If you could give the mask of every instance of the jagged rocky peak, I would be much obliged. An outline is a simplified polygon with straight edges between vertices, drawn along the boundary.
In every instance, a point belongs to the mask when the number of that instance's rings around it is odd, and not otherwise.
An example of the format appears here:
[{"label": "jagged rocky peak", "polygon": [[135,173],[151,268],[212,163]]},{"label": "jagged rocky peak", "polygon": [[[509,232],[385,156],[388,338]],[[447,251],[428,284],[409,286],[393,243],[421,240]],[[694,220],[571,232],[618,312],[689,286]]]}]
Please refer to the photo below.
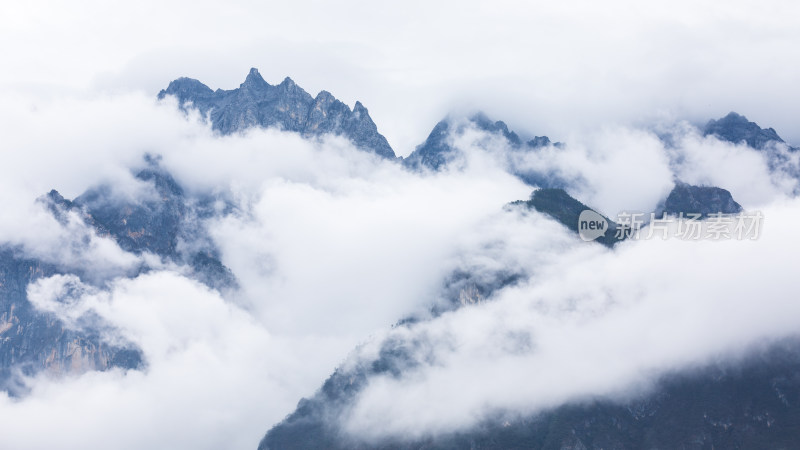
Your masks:
[{"label": "jagged rocky peak", "polygon": [[322,90],[315,99],[287,76],[280,84],[274,86],[265,81],[256,68],[251,68],[245,80],[237,89],[212,91],[209,87],[194,79],[180,78],[172,82],[157,95],[160,100],[169,95],[177,97],[181,109],[194,108],[211,121],[212,128],[223,134],[229,134],[245,130],[252,127],[278,127],[284,130],[298,133],[305,137],[316,137],[326,133],[347,137],[360,149],[391,159],[395,158],[395,154],[385,137],[379,133],[366,108],[359,101],[351,109],[328,92]]},{"label": "jagged rocky peak", "polygon": [[773,128],[761,128],[757,123],[749,121],[746,117],[735,112],[731,112],[723,118],[716,120],[710,120],[703,129],[704,136],[712,135],[722,140],[738,144],[744,141],[749,146],[756,149],[762,149],[771,142],[784,143],[784,141]]},{"label": "jagged rocky peak", "polygon": [[297,88],[299,88],[295,82],[289,77],[288,76],[284,78],[284,79],[278,86],[283,88],[287,90],[291,90]]},{"label": "jagged rocky peak", "polygon": [[239,87],[250,86],[270,86],[263,78],[259,72],[257,68],[251,68],[244,82]]},{"label": "jagged rocky peak", "polygon": [[337,101],[336,100],[333,95],[329,92],[325,90],[318,92],[316,99],[315,97],[315,102],[318,103],[322,104],[331,103],[335,101]]}]

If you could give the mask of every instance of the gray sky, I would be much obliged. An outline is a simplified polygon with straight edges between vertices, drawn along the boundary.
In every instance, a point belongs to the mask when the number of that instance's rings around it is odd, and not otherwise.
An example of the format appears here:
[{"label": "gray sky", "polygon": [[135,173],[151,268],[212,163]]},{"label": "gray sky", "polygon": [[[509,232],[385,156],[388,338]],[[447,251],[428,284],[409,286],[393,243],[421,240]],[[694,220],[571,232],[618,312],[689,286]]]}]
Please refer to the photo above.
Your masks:
[{"label": "gray sky", "polygon": [[3,91],[80,94],[141,89],[153,95],[177,76],[191,76],[215,88],[237,88],[251,66],[258,67],[268,82],[277,83],[289,75],[313,95],[324,88],[350,105],[361,99],[398,154],[408,154],[447,111],[463,108],[481,109],[523,131],[563,140],[576,129],[677,118],[702,121],[736,110],[765,126],[772,126],[789,141],[800,142],[795,119],[800,113],[800,92],[795,88],[800,72],[800,4],[780,0],[716,2],[709,1],[599,2],[570,0],[565,2],[481,1],[446,2],[410,1],[392,3],[361,1],[226,2],[149,0],[116,4],[83,0],[72,2],[4,2],[0,8],[0,53],[4,57],[0,85]]}]

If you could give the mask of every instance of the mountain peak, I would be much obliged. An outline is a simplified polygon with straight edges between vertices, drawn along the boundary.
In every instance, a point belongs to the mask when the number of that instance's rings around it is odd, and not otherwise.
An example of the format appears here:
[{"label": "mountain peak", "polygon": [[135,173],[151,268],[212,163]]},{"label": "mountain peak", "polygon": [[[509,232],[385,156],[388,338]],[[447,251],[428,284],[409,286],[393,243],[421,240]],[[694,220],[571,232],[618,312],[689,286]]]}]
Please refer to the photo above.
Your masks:
[{"label": "mountain peak", "polygon": [[729,191],[718,187],[710,186],[698,186],[688,184],[676,179],[675,186],[666,199],[660,213],[664,213],[675,215],[682,213],[687,214],[699,214],[703,217],[707,217],[711,214],[717,213],[732,214],[738,213],[742,211],[741,205],[735,201]]},{"label": "mountain peak", "polygon": [[259,72],[257,68],[251,68],[245,80],[241,85],[241,87],[253,87],[269,85],[264,79]]},{"label": "mountain peak", "polygon": [[737,144],[743,141],[749,146],[756,149],[762,149],[770,142],[784,143],[784,141],[773,128],[762,129],[756,122],[751,122],[744,116],[735,112],[730,112],[723,118],[716,120],[710,120],[706,125],[703,131],[704,136],[712,135],[722,140]]},{"label": "mountain peak", "polygon": [[316,102],[320,102],[325,103],[331,102],[335,100],[334,96],[329,92],[325,90],[321,90],[317,95],[315,99]]},{"label": "mountain peak", "polygon": [[157,97],[160,101],[162,99],[167,95],[174,95],[183,105],[183,102],[192,98],[208,96],[213,94],[213,91],[207,86],[201,82],[195,79],[185,77],[181,77],[170,82],[167,88],[159,92]]},{"label": "mountain peak", "polygon": [[384,136],[380,134],[364,106],[358,101],[352,111],[326,91],[320,92],[315,99],[288,77],[275,87],[267,83],[256,68],[251,68],[245,80],[238,89],[214,91],[196,80],[182,78],[172,82],[168,88],[159,94],[159,98],[169,94],[178,96],[182,109],[186,103],[199,110],[203,116],[208,116],[214,129],[224,134],[230,134],[253,126],[268,127],[276,126],[286,131],[296,132],[305,137],[333,134],[347,137],[359,148],[390,159],[396,158],[394,153]]},{"label": "mountain peak", "polygon": [[732,122],[747,123],[748,121],[746,117],[734,111],[730,111],[726,116],[721,119],[720,120]]},{"label": "mountain peak", "polygon": [[449,137],[451,132],[459,133],[466,127],[471,126],[490,134],[502,136],[514,151],[521,149],[533,149],[543,147],[551,144],[549,138],[542,135],[525,144],[516,133],[510,130],[506,123],[502,121],[493,121],[483,112],[479,111],[467,117],[449,116],[437,123],[425,141],[414,150],[403,162],[408,166],[416,168],[426,167],[433,170],[438,170],[449,162],[456,151],[452,146]]}]

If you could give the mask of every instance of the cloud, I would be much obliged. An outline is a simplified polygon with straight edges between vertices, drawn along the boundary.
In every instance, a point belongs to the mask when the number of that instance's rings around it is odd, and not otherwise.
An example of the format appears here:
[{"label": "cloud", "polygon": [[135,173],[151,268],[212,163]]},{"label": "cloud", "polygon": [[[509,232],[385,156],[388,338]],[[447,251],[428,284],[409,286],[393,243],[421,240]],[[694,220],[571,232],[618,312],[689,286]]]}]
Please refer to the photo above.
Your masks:
[{"label": "cloud", "polygon": [[[108,292],[92,292],[74,299],[79,308],[95,312],[143,350],[149,367],[144,371],[92,372],[64,379],[51,379],[44,375],[35,380],[31,393],[22,400],[0,397],[0,417],[9,427],[3,439],[4,445],[15,448],[115,448],[119,449],[192,447],[197,448],[250,448],[263,432],[264,424],[276,421],[295,404],[297,397],[327,372],[337,359],[342,343],[307,335],[300,339],[288,339],[272,335],[246,312],[228,303],[216,293],[173,272],[157,272],[130,280],[118,280]],[[57,278],[40,281],[38,289],[65,280]],[[49,433],[39,433],[43,423],[48,427]]]},{"label": "cloud", "polygon": [[[388,337],[403,342],[423,342],[421,348],[408,344],[416,364],[400,375],[373,375],[341,420],[345,431],[365,440],[383,437],[418,438],[432,434],[462,431],[498,414],[524,415],[599,396],[623,399],[647,389],[658,376],[672,370],[690,368],[720,357],[733,358],[760,341],[794,335],[798,327],[798,306],[792,294],[799,286],[791,268],[795,255],[788,243],[795,239],[800,202],[780,200],[765,208],[764,234],[756,241],[694,241],[668,240],[630,241],[611,251],[576,243],[551,253],[545,266],[535,256],[542,240],[532,240],[524,250],[516,248],[514,255],[531,255],[529,262],[521,261],[532,275],[527,282],[503,289],[489,302],[448,313],[436,319],[388,332]],[[520,219],[510,213],[504,221]]]},{"label": "cloud", "polygon": [[[32,390],[23,399],[0,398],[0,419],[10,427],[3,441],[14,448],[176,448],[251,448],[267,428],[290,412],[300,398],[309,395],[359,342],[433,303],[441,277],[454,267],[460,239],[510,200],[527,196],[531,189],[476,152],[481,163],[460,172],[421,176],[406,171],[400,165],[357,150],[341,138],[327,137],[314,142],[274,130],[257,130],[230,137],[216,136],[195,117],[184,118],[171,103],[160,104],[142,95],[123,95],[105,98],[59,100],[26,110],[25,126],[2,125],[15,152],[4,167],[3,194],[10,208],[1,220],[4,244],[21,245],[25,255],[61,262],[66,268],[100,269],[121,266],[98,283],[69,274],[50,277],[28,286],[33,306],[62,319],[69,328],[81,328],[92,315],[102,320],[105,343],[130,342],[141,348],[146,365],[141,370],[97,372],[59,378],[42,374],[26,381]],[[147,260],[153,271],[133,278],[124,269],[141,263],[143,259],[124,252],[108,238],[99,237],[81,221],[78,213],[68,213],[66,224],[54,220],[35,199],[53,187],[70,197],[103,182],[123,196],[143,194],[141,185],[130,176],[131,168],[141,167],[144,153],[162,155],[161,162],[190,193],[215,194],[234,203],[234,213],[204,221],[224,260],[239,278],[241,289],[226,298],[186,277],[181,269]],[[51,428],[49,433],[31,432],[42,420]],[[33,125],[53,132],[29,136]]]},{"label": "cloud", "polygon": [[719,140],[712,136],[703,138],[691,129],[679,137],[680,141],[676,147],[670,151],[676,176],[683,181],[691,184],[719,186],[729,190],[737,201],[741,202],[745,207],[756,208],[784,195],[791,195],[797,185],[797,179],[788,175],[780,170],[770,170],[769,151],[757,151],[745,145],[736,145]]},{"label": "cloud", "polygon": [[653,133],[628,127],[610,127],[598,131],[573,135],[564,147],[549,146],[539,151],[525,152],[517,156],[515,163],[520,170],[531,170],[543,173],[554,173],[569,182],[571,193],[585,203],[607,214],[614,216],[621,211],[652,211],[668,194],[674,183],[674,176],[662,142]]},{"label": "cloud", "polygon": [[[652,241],[624,245],[614,252],[578,241],[570,231],[539,214],[503,209],[507,202],[528,197],[531,189],[509,174],[496,156],[505,144],[485,135],[468,134],[456,143],[465,152],[464,166],[436,174],[416,174],[353,148],[343,139],[329,136],[312,142],[275,130],[253,130],[236,136],[218,137],[195,116],[184,117],[171,102],[157,103],[150,94],[128,93],[43,99],[34,96],[6,95],[0,125],[7,151],[0,169],[4,212],[0,219],[3,243],[21,246],[28,255],[86,268],[114,267],[101,287],[69,276],[53,276],[30,287],[34,305],[79,326],[84,313],[98,314],[122,338],[140,346],[148,366],[140,371],[91,373],[60,379],[43,375],[30,380],[31,394],[21,399],[0,398],[0,421],[9,426],[3,441],[15,448],[252,448],[266,429],[292,411],[300,397],[309,396],[358,343],[383,336],[389,326],[407,315],[421,314],[440,299],[442,279],[461,267],[489,280],[498,270],[525,275],[521,285],[503,290],[493,301],[448,314],[409,331],[399,328],[389,333],[427,333],[439,364],[414,371],[399,380],[375,379],[348,418],[347,428],[358,434],[448,430],[473,424],[486,410],[505,409],[527,412],[585,395],[614,392],[641,381],[641,375],[690,364],[762,336],[780,335],[796,326],[794,306],[784,300],[796,288],[788,257],[797,203],[774,204],[784,191],[764,182],[764,167],[751,151],[690,135],[679,146],[690,166],[675,166],[667,149],[649,132],[617,126],[590,133],[575,131],[564,150],[549,148],[527,161],[581,179],[572,193],[603,210],[649,208],[668,191],[673,175],[723,183],[754,205],[764,205],[767,231],[759,242],[689,243]],[[129,173],[141,165],[144,152],[163,156],[161,162],[190,193],[216,194],[236,205],[232,213],[203,222],[242,289],[225,297],[184,276],[179,268],[153,264],[156,270],[129,280],[122,275],[141,261],[90,230],[73,214],[65,225],[51,218],[34,200],[54,187],[70,198],[99,183],[109,183],[125,196],[142,188]],[[728,154],[734,155],[722,166],[703,159],[703,154]],[[371,422],[370,414],[385,414],[385,424]],[[759,188],[747,198],[747,182]],[[769,297],[758,305],[748,299]]]}]

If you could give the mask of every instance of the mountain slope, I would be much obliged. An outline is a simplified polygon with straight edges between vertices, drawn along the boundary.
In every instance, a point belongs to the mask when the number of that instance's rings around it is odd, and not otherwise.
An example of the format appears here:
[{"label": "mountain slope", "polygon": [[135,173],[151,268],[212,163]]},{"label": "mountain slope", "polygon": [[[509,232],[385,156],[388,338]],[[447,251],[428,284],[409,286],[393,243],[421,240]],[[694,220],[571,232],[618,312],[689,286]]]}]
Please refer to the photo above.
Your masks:
[{"label": "mountain slope", "polygon": [[[72,212],[99,235],[111,238],[125,251],[138,255],[149,253],[186,270],[187,274],[214,289],[223,291],[237,288],[237,282],[231,271],[220,262],[218,251],[205,231],[203,220],[215,214],[215,198],[188,195],[171,175],[159,167],[157,159],[146,157],[146,167],[135,172],[135,178],[143,187],[135,198],[121,195],[108,185],[101,185],[90,189],[71,202],[54,190],[39,199],[39,204],[51,212],[56,220],[64,224]],[[15,394],[25,392],[16,375],[31,375],[46,369],[56,375],[108,369],[115,367],[132,369],[144,366],[141,352],[132,345],[109,345],[103,338],[108,326],[96,317],[89,318],[76,329],[72,329],[51,313],[37,309],[29,300],[28,284],[53,275],[75,275],[85,284],[102,286],[107,280],[96,270],[50,264],[26,255],[21,248],[1,247],[0,252],[0,389]],[[143,263],[124,276],[134,277],[152,269]]]},{"label": "mountain slope", "polygon": [[[469,130],[476,130],[488,136],[496,137],[503,147],[497,155],[509,172],[513,174],[529,185],[543,187],[565,187],[567,183],[555,174],[537,171],[519,164],[520,160],[525,158],[526,154],[548,146],[559,148],[564,144],[551,142],[547,136],[537,136],[525,142],[502,121],[493,121],[481,112],[465,118],[449,116],[438,122],[424,142],[418,146],[403,162],[405,166],[413,170],[422,170],[439,171],[463,157],[462,150],[455,146],[454,140]],[[485,147],[492,144],[477,142],[478,147]],[[487,147],[488,152],[493,150]]]},{"label": "mountain slope", "polygon": [[138,255],[147,252],[157,255],[170,262],[190,267],[194,277],[213,288],[221,290],[235,288],[237,283],[231,271],[220,262],[218,252],[202,225],[202,221],[215,213],[214,198],[189,196],[172,176],[158,165],[157,160],[147,157],[148,166],[135,173],[135,178],[151,190],[141,193],[139,198],[127,198],[115,194],[109,186],[103,185],[91,189],[68,204],[85,212],[89,223],[95,227],[100,235],[107,235],[113,238],[122,249]]},{"label": "mountain slope", "polygon": [[129,345],[110,345],[103,341],[99,332],[70,329],[52,314],[38,310],[28,299],[28,285],[42,278],[65,272],[60,268],[23,255],[19,249],[4,247],[0,249],[0,390],[4,390],[13,395],[21,395],[26,389],[20,382],[18,375],[32,375],[43,370],[56,374],[79,373],[91,370],[106,370],[113,367],[130,369],[140,367],[143,363],[140,351]]},{"label": "mountain slope", "polygon": [[[375,442],[362,442],[345,433],[338,422],[366,381],[366,376],[337,371],[313,398],[301,400],[296,411],[269,431],[259,445],[259,450],[302,449],[592,449],[684,448],[689,449],[738,448],[795,448],[800,419],[800,341],[789,340],[773,344],[739,362],[708,366],[664,375],[650,392],[620,402],[605,398],[588,399],[531,415],[512,418],[500,414],[467,431],[406,440],[389,438]],[[386,350],[366,373],[390,373],[401,368],[381,363],[391,350]],[[396,347],[395,352],[403,352],[403,347]]]},{"label": "mountain slope", "polygon": [[[522,204],[528,207],[550,216],[573,232],[578,233],[579,216],[583,211],[592,209],[578,200],[572,197],[562,189],[545,188],[534,191],[531,195],[531,198],[527,201],[520,201],[512,203],[514,204]],[[607,217],[604,217],[608,223],[608,227],[603,235],[596,239],[598,243],[611,247],[621,240],[616,235],[617,224]]]}]

